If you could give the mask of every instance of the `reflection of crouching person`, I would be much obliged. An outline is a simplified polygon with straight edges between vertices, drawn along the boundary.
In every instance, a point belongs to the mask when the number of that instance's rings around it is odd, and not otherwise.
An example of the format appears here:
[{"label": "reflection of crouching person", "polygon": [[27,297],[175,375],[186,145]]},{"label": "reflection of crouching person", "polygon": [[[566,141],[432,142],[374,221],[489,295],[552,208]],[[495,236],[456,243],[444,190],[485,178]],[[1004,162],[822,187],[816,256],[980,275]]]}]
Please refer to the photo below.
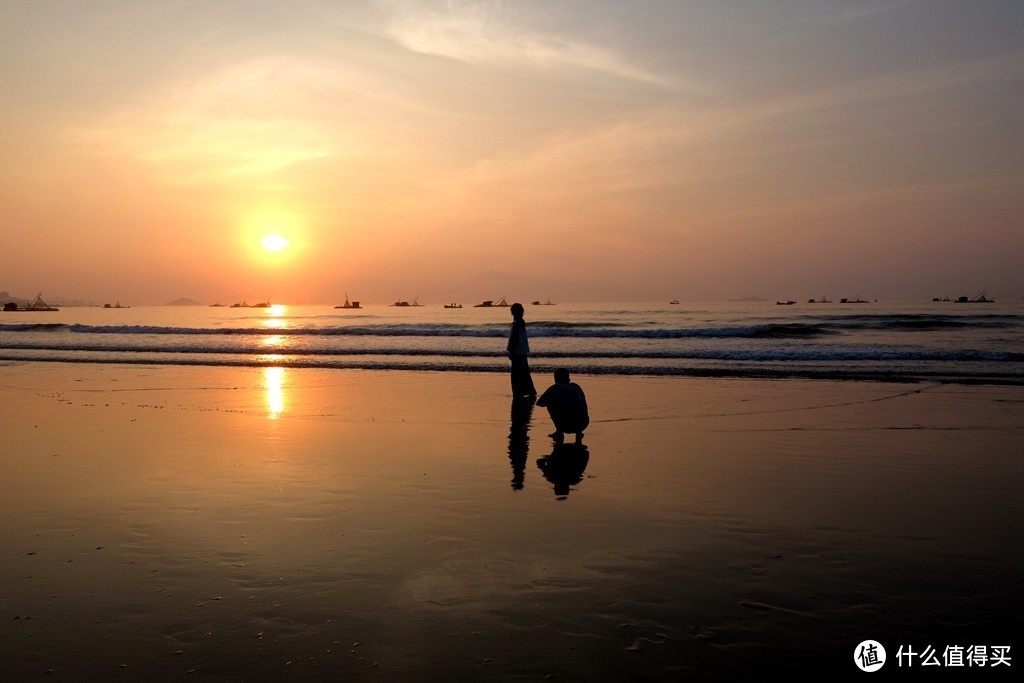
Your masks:
[{"label": "reflection of crouching person", "polygon": [[569,371],[562,367],[554,372],[554,383],[538,398],[537,405],[547,408],[556,430],[551,436],[558,444],[564,441],[564,433],[575,433],[577,444],[582,441],[584,431],[589,424],[589,415],[585,396],[581,387],[570,381]]}]

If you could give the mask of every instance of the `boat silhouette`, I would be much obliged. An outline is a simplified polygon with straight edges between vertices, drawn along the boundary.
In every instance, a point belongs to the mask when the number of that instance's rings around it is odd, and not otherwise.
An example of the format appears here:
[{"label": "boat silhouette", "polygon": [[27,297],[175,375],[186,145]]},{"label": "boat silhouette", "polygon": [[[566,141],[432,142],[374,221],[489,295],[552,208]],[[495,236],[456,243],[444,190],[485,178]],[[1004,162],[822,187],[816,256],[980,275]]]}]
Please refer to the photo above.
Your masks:
[{"label": "boat silhouette", "polygon": [[956,303],[995,303],[994,299],[990,299],[986,297],[986,292],[983,291],[973,299],[966,296],[962,296],[957,298]]},{"label": "boat silhouette", "polygon": [[506,302],[506,298],[502,297],[497,301],[490,300],[486,300],[478,304],[475,304],[474,307],[508,307],[511,305]]},{"label": "boat silhouette", "polygon": [[31,302],[23,306],[19,306],[16,302],[8,302],[3,306],[3,310],[9,312],[52,312],[59,311],[59,308],[51,306],[41,299],[41,291]]},{"label": "boat silhouette", "polygon": [[359,301],[350,301],[346,292],[344,304],[335,306],[334,308],[339,309],[362,309],[361,305]]}]

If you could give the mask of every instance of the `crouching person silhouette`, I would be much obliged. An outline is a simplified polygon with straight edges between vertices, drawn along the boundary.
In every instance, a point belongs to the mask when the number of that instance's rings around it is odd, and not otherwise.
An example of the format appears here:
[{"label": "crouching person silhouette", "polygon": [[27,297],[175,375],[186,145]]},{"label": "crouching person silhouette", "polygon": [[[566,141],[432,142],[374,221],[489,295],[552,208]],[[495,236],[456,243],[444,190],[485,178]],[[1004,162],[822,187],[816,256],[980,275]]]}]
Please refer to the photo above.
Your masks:
[{"label": "crouching person silhouette", "polygon": [[554,373],[554,383],[540,397],[537,402],[538,406],[546,407],[555,427],[555,432],[550,435],[558,444],[563,443],[565,433],[575,433],[576,443],[582,443],[583,433],[589,424],[588,408],[584,392],[579,385],[570,381],[570,372],[565,368],[559,368]]}]

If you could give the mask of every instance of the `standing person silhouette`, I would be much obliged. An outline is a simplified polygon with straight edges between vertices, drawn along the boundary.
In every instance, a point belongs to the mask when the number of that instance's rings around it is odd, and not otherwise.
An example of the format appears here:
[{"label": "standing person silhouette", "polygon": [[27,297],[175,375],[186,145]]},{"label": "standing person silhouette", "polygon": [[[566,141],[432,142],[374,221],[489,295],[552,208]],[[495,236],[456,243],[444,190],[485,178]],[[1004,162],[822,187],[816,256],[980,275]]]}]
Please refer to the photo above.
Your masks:
[{"label": "standing person silhouette", "polygon": [[510,309],[513,319],[507,346],[507,350],[511,363],[511,382],[513,399],[528,397],[535,397],[537,393],[533,383],[528,364],[529,345],[525,321],[523,320],[524,308],[520,303],[514,303]]}]

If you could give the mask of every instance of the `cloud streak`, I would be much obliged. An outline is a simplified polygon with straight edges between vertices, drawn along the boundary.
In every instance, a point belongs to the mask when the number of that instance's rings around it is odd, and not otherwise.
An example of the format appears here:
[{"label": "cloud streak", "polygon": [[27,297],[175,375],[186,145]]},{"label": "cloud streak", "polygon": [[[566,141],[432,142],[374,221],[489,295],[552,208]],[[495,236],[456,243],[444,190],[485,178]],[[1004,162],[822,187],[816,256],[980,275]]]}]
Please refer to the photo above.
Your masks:
[{"label": "cloud streak", "polygon": [[447,58],[471,64],[493,66],[508,69],[578,69],[596,72],[612,78],[641,83],[661,88],[677,89],[686,85],[677,76],[655,72],[632,63],[626,56],[613,50],[564,35],[544,31],[529,26],[502,2],[449,2],[431,7],[415,5],[395,5],[399,10],[386,27],[388,35],[405,48],[417,53]]}]

